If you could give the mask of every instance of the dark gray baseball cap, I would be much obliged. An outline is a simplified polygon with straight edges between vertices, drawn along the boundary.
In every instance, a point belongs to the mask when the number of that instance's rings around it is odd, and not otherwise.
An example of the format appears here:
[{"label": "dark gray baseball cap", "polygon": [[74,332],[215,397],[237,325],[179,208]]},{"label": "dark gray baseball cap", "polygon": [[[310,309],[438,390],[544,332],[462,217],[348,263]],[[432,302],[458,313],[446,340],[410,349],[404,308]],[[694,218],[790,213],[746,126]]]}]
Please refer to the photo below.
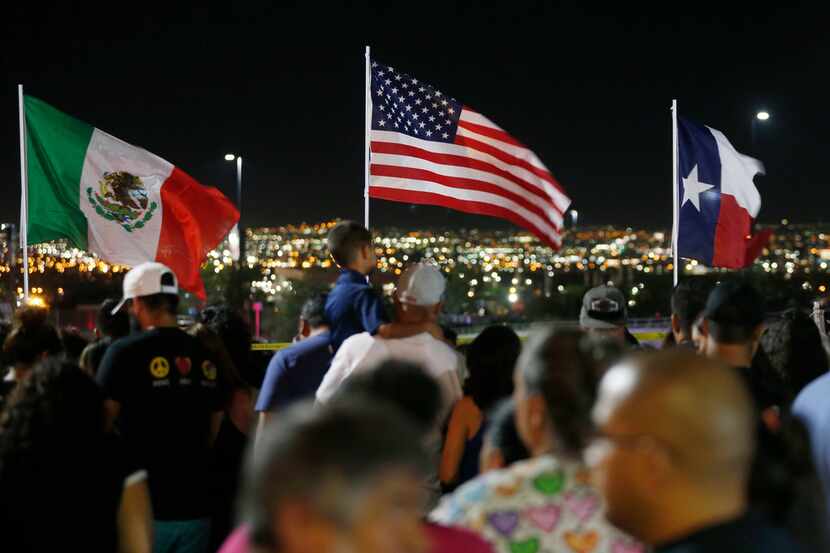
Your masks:
[{"label": "dark gray baseball cap", "polygon": [[622,291],[612,286],[598,286],[587,291],[583,298],[579,321],[582,327],[588,329],[603,329],[607,330],[624,327],[627,321],[626,301]]}]

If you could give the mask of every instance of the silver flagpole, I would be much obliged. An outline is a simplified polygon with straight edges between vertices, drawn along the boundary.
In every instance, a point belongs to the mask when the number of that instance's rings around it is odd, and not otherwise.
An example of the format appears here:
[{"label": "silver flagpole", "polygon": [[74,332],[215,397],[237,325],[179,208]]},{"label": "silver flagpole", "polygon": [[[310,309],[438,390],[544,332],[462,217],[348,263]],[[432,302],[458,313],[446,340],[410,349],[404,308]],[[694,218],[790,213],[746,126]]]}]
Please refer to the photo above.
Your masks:
[{"label": "silver flagpole", "polygon": [[679,204],[678,165],[678,140],[677,117],[677,102],[675,98],[672,101],[672,123],[673,183],[672,187],[673,195],[673,224],[672,241],[673,263],[673,284],[676,288],[679,280],[680,260],[678,253],[678,248],[679,242],[678,238],[679,224]]},{"label": "silver flagpole", "polygon": [[25,107],[24,100],[23,85],[19,83],[18,88],[19,110],[20,146],[21,180],[21,198],[20,245],[23,261],[23,274],[24,302],[28,303],[29,297],[29,272],[28,249],[28,184],[27,165]]},{"label": "silver flagpole", "polygon": [[364,224],[368,230],[370,227],[370,201],[369,197],[370,167],[370,138],[372,107],[371,104],[371,67],[370,48],[367,44],[365,48],[365,128],[364,151],[364,217],[365,215]]}]

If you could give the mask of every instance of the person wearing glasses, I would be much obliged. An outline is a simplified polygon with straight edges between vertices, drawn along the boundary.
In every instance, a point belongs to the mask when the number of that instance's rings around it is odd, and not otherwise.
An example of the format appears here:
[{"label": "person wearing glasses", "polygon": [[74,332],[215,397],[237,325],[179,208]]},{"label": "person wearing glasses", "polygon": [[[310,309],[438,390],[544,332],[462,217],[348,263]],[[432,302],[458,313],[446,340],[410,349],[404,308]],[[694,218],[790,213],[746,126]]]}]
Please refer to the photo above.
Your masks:
[{"label": "person wearing glasses", "polygon": [[603,501],[590,479],[580,454],[592,433],[590,411],[595,398],[598,376],[608,364],[603,359],[604,352],[592,337],[577,329],[548,330],[530,341],[519,358],[514,374],[514,398],[516,406],[516,428],[531,457],[503,469],[487,472],[469,481],[444,498],[429,518],[440,524],[462,527],[474,531],[484,538],[500,553],[572,552],[577,553],[641,553],[643,547],[611,525],[605,518]]},{"label": "person wearing glasses", "polygon": [[592,416],[598,432],[585,453],[594,480],[605,498],[607,520],[653,548],[656,553],[732,552],[783,553],[799,551],[789,533],[751,512],[747,489],[755,450],[755,409],[749,391],[734,370],[718,361],[680,350],[633,356],[612,367],[603,377]]}]

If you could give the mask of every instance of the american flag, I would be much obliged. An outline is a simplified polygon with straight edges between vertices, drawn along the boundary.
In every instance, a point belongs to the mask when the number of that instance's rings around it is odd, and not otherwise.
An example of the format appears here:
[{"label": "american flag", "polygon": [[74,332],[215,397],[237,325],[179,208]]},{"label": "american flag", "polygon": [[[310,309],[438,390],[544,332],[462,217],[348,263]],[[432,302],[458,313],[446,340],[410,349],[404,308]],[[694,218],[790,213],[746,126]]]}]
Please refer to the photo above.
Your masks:
[{"label": "american flag", "polygon": [[534,153],[490,120],[435,88],[389,66],[371,62],[371,99],[372,105],[369,197],[394,201],[443,206],[461,211],[503,218],[531,231],[543,241],[556,249],[560,248],[563,216],[570,202],[563,189]]}]

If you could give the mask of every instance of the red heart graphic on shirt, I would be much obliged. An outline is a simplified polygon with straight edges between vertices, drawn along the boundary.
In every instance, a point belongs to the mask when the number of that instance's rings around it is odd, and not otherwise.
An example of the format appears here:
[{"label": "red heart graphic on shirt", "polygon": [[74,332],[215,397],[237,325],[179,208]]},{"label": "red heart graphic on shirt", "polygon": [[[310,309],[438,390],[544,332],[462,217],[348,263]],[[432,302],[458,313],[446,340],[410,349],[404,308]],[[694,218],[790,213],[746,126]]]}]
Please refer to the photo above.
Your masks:
[{"label": "red heart graphic on shirt", "polygon": [[182,376],[187,376],[190,372],[192,367],[192,363],[190,357],[176,357],[175,362],[177,369]]}]

